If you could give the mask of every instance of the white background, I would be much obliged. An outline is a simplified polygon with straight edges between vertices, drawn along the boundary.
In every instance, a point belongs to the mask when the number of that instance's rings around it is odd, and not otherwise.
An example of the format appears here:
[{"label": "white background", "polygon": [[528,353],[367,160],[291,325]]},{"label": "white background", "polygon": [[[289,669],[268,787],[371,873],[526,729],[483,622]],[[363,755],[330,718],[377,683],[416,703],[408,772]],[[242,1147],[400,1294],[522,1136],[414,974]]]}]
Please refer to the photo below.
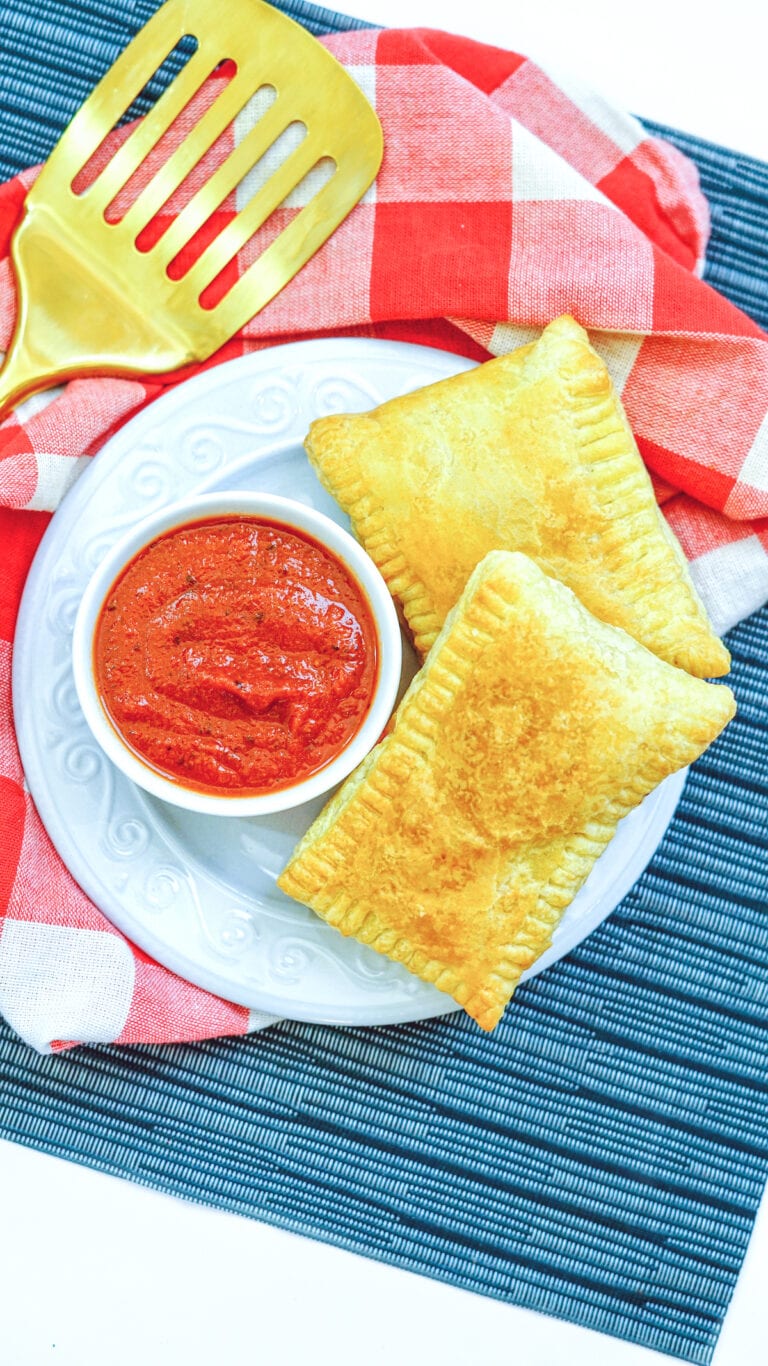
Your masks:
[{"label": "white background", "polygon": [[[644,1349],[467,1293],[230,1215],[203,1209],[8,1143],[0,1143],[0,1366],[202,1366],[225,1361],[231,1366],[304,1366],[460,1366],[478,1359],[486,1366],[648,1366],[670,1360]],[[654,0],[633,7],[616,0],[463,0],[349,0],[346,11],[389,26],[418,25],[448,29],[568,66],[629,110],[768,161],[768,119],[765,90],[768,14],[766,0],[730,0],[726,3]],[[715,1357],[715,1366],[756,1366],[765,1359],[768,1329],[768,1206],[764,1204]]]}]

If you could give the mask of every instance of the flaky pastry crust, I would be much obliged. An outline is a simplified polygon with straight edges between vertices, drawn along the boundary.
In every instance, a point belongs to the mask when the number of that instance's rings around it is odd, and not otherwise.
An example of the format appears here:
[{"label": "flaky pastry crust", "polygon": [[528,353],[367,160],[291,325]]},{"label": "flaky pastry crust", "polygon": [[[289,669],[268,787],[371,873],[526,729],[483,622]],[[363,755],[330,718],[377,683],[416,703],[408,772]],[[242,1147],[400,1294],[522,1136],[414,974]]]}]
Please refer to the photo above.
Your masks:
[{"label": "flaky pastry crust", "polygon": [[497,550],[483,558],[397,711],[394,727],[330,801],[300,843],[277,883],[346,935],[353,935],[449,994],[486,1030],[495,1027],[520,977],[550,943],[553,930],[625,814],[665,777],[696,759],[733,715],[734,697],[728,688],[703,682],[663,662],[624,632],[597,620],[565,586],[544,574],[528,556]]},{"label": "flaky pastry crust", "polygon": [[327,416],[312,423],[305,447],[320,479],[350,517],[356,534],[380,569],[403,612],[420,654],[427,653],[476,564],[493,548],[527,553],[548,573],[569,585],[598,618],[625,630],[661,658],[703,678],[728,672],[730,655],[713,632],[679,545],[659,510],[648,475],[604,363],[590,345],[586,332],[568,315],[547,326],[537,342],[471,370],[390,401],[365,414]]}]

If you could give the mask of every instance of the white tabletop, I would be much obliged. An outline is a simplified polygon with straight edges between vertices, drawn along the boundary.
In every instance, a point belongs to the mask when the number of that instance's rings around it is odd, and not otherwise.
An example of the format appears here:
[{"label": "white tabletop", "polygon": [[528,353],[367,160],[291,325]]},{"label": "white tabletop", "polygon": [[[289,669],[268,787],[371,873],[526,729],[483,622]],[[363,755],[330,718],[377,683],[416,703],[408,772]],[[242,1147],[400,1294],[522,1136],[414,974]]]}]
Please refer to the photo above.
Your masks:
[{"label": "white tabletop", "polygon": [[[5,1366],[209,1366],[213,1362],[327,1366],[460,1366],[479,1357],[488,1366],[562,1366],[651,1366],[671,1359],[602,1335],[462,1291],[225,1213],[204,1209],[12,1144],[0,1142],[0,1202],[3,1236],[0,1240],[0,1362]],[[381,24],[436,27],[463,33],[574,69],[627,109],[768,161],[768,120],[765,115],[764,69],[768,21],[765,0],[732,0],[721,8],[686,0],[651,0],[631,9],[611,0],[531,0],[527,5],[491,0],[347,0],[348,11]],[[713,1366],[737,1366],[762,1361],[768,1334],[768,1202],[764,1201]],[[712,31],[714,9],[727,18],[728,32]]]}]

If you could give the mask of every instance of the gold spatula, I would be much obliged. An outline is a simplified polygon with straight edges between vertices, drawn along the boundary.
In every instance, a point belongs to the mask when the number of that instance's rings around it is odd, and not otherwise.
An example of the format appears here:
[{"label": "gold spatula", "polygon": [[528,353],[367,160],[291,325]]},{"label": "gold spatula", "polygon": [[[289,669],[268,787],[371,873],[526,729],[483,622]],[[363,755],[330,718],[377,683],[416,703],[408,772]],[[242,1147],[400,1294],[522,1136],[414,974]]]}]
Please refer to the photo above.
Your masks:
[{"label": "gold spatula", "polygon": [[[0,377],[0,413],[28,395],[74,375],[162,373],[208,357],[258,312],[287,284],[351,211],[375,177],[383,154],[380,123],[363,93],[337,61],[305,29],[261,0],[168,0],[122,53],[72,120],[31,189],[10,249],[18,287],[18,325]],[[188,35],[198,44],[189,61],[85,190],[79,193],[78,175],[158,68]],[[216,68],[230,77],[188,134],[174,148],[116,222],[106,214],[120,192]],[[236,117],[249,128],[149,249],[137,249],[136,239]],[[303,205],[213,307],[204,292],[301,181]],[[172,279],[167,267],[251,171],[258,188],[181,277]],[[274,171],[275,145],[288,128],[298,144]],[[317,165],[334,171],[307,203],[313,182],[323,178]],[[269,105],[259,118],[252,110]]]}]

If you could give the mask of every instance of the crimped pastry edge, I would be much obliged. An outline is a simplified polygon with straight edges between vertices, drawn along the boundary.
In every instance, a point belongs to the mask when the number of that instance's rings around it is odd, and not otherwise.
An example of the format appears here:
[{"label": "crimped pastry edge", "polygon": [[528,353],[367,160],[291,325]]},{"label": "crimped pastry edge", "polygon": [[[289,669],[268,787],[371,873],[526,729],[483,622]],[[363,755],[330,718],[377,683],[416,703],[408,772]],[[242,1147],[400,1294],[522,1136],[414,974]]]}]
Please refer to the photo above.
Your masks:
[{"label": "crimped pastry edge", "polygon": [[[574,438],[584,465],[591,471],[593,492],[612,520],[617,561],[620,549],[631,544],[635,556],[624,573],[612,566],[611,572],[625,595],[638,579],[636,554],[639,540],[659,576],[664,578],[666,590],[686,595],[686,605],[699,629],[679,639],[680,618],[676,612],[653,611],[656,594],[643,594],[643,609],[653,630],[643,631],[643,645],[652,634],[658,656],[701,678],[724,676],[730,669],[730,654],[712,629],[680,545],[657,504],[652,485],[621,402],[602,359],[593,348],[585,330],[567,313],[550,322],[537,341],[485,362],[485,366],[505,367],[516,380],[530,363],[534,374],[541,358],[543,374],[548,373],[544,359],[554,346],[581,358],[582,366],[563,387]],[[364,424],[370,413],[323,417],[312,423],[304,446],[321,482],[348,512],[355,534],[379,568],[392,596],[400,604],[417,650],[423,659],[436,641],[442,622],[427,585],[412,569],[400,545],[390,515],[364,482],[364,465],[350,453],[349,434],[351,427],[355,450],[365,443]],[[429,385],[429,389],[456,382],[460,375]],[[622,485],[618,507],[611,506],[611,496]],[[322,433],[323,453],[316,449],[315,440]],[[592,364],[583,367],[585,352]]]},{"label": "crimped pastry edge", "polygon": [[[647,469],[643,461],[619,395],[613,387],[605,365],[592,347],[587,334],[578,324],[567,326],[565,316],[550,324],[549,335],[569,343],[582,342],[596,361],[590,382],[585,382],[585,369],[580,369],[565,387],[569,402],[567,410],[583,462],[594,473],[592,487],[601,506],[623,538],[616,537],[615,552],[630,542],[636,559],[626,564],[624,576],[618,566],[609,562],[613,578],[627,592],[629,580],[637,578],[637,559],[646,557],[653,564],[656,578],[662,582],[652,593],[643,593],[643,607],[659,648],[653,650],[660,658],[700,678],[722,676],[730,670],[730,654],[713,630],[703,603],[691,578],[689,566],[680,543],[660,510]],[[683,592],[698,629],[679,639],[680,618],[674,612],[666,613],[656,605],[666,592]],[[613,494],[621,487],[619,509],[613,505]]]},{"label": "crimped pastry edge", "polygon": [[[615,631],[638,649],[646,649],[623,631],[594,619],[569,588],[544,574],[532,560],[518,552],[492,551],[478,564],[456,606],[448,616],[428,660],[411,685],[398,708],[395,728],[371,753],[328,804],[296,848],[277,885],[307,905],[342,933],[357,938],[452,996],[486,1031],[496,1026],[523,973],[549,945],[554,929],[613,835],[617,824],[660,779],[657,771],[636,774],[633,784],[614,797],[604,819],[572,834],[562,850],[561,867],[541,889],[535,910],[527,915],[513,943],[507,946],[492,975],[500,989],[491,995],[486,986],[472,991],[456,968],[397,939],[395,931],[379,926],[376,911],[365,909],[342,892],[326,900],[324,889],[344,868],[345,848],[362,837],[369,822],[377,820],[387,796],[380,770],[387,774],[387,757],[404,749],[411,761],[420,762],[436,742],[419,722],[426,717],[429,722],[456,697],[454,689],[464,686],[479,655],[496,637],[489,627],[489,616],[498,621],[513,610],[515,597],[506,597],[499,586],[497,571],[514,562],[515,573],[535,582],[546,580],[567,596],[603,631]],[[729,688],[717,688],[723,695],[723,726],[734,712],[733,698]],[[351,804],[367,779],[368,787],[364,808]],[[659,667],[675,668],[646,651]],[[463,635],[457,650],[452,639],[454,632]],[[314,848],[331,831],[321,853]],[[497,597],[496,607],[487,600],[491,595]],[[569,864],[562,879],[562,862]]]}]

